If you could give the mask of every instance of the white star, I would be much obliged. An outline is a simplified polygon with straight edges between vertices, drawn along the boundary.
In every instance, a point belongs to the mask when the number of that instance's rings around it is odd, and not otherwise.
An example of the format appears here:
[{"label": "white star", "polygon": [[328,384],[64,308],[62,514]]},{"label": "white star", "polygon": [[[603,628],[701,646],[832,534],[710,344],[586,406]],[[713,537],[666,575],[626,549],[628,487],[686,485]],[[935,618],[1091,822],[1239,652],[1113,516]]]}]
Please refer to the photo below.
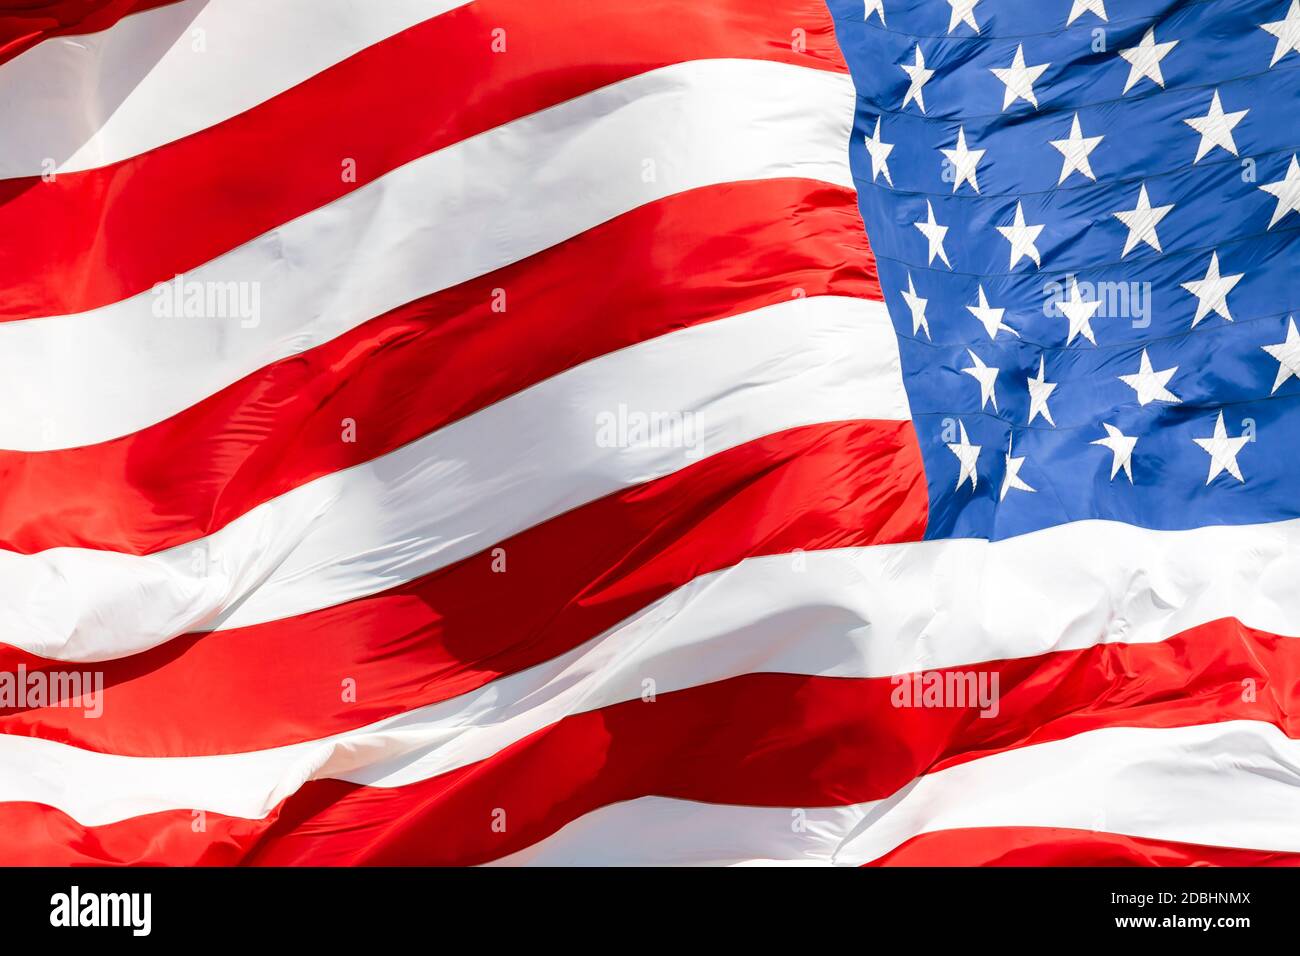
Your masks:
[{"label": "white star", "polygon": [[1005,460],[1005,467],[1004,478],[1000,493],[999,500],[1005,499],[1008,490],[1014,489],[1034,493],[1036,490],[1019,477],[1019,472],[1025,461],[1025,457],[1012,457],[1010,439]]},{"label": "white star", "polygon": [[1279,362],[1278,372],[1270,394],[1275,393],[1280,386],[1293,376],[1300,378],[1300,335],[1297,331],[1293,315],[1290,319],[1285,341],[1274,345],[1267,345],[1260,347],[1267,353]]},{"label": "white star", "polygon": [[1164,80],[1159,62],[1178,44],[1178,40],[1161,43],[1155,43],[1153,27],[1148,29],[1142,40],[1137,46],[1120,51],[1120,56],[1130,63],[1130,70],[1123,90],[1125,94],[1143,78],[1149,78],[1159,86],[1164,88]]},{"label": "white star", "polygon": [[1277,43],[1270,64],[1270,68],[1286,55],[1293,51],[1300,52],[1300,0],[1293,0],[1285,19],[1259,25],[1263,29],[1277,38]]},{"label": "white star", "polygon": [[1018,200],[1014,223],[1010,226],[997,226],[997,230],[1010,242],[1010,269],[1014,269],[1017,263],[1022,257],[1031,259],[1037,267],[1041,267],[1040,256],[1035,244],[1038,237],[1045,227],[1041,225],[1026,225],[1022,205]]},{"label": "white star", "polygon": [[1143,349],[1140,361],[1140,370],[1136,373],[1117,377],[1136,391],[1138,403],[1143,406],[1156,400],[1180,404],[1180,399],[1166,388],[1169,381],[1177,371],[1178,365],[1159,372],[1154,371],[1146,349]]},{"label": "white star", "polygon": [[980,29],[975,19],[973,11],[979,0],[946,0],[951,8],[951,15],[947,33],[951,34],[958,23],[965,22],[978,34]]},{"label": "white star", "polygon": [[1097,344],[1091,324],[1091,320],[1102,304],[1100,300],[1087,301],[1082,298],[1076,278],[1071,277],[1070,298],[1059,302],[1057,306],[1069,322],[1067,346],[1072,343],[1077,335],[1082,334],[1093,346]]},{"label": "white star", "polygon": [[1145,184],[1142,183],[1136,207],[1130,210],[1112,213],[1129,229],[1121,258],[1126,257],[1139,242],[1144,242],[1158,252],[1162,252],[1156,226],[1174,208],[1174,204],[1157,207],[1151,206]]},{"label": "white star", "polygon": [[906,107],[911,100],[915,99],[922,113],[926,113],[923,95],[923,89],[925,85],[933,76],[936,71],[926,68],[924,58],[918,43],[915,48],[915,60],[913,64],[900,64],[901,68],[910,76],[910,83],[905,95],[902,108]]},{"label": "white star", "polygon": [[901,294],[910,311],[913,323],[913,335],[922,330],[926,333],[927,338],[931,338],[926,315],[927,299],[919,297],[916,293],[911,275],[908,273],[908,289],[902,290]]},{"label": "white star", "polygon": [[1243,446],[1250,441],[1250,437],[1245,434],[1232,439],[1227,435],[1222,412],[1220,410],[1215,426],[1213,436],[1209,438],[1193,438],[1194,442],[1209,454],[1211,458],[1206,485],[1210,484],[1222,471],[1226,470],[1240,482],[1245,482],[1236,459]]},{"label": "white star", "polygon": [[1184,289],[1198,298],[1197,310],[1191,327],[1195,328],[1200,321],[1213,311],[1228,321],[1233,321],[1227,302],[1227,295],[1245,275],[1243,274],[1221,276],[1217,252],[1212,253],[1211,261],[1204,279],[1181,283]]},{"label": "white star", "polygon": [[1078,113],[1075,112],[1069,138],[1051,141],[1048,143],[1062,153],[1063,159],[1062,169],[1058,181],[1058,185],[1063,184],[1072,172],[1077,171],[1095,182],[1096,178],[1090,166],[1089,155],[1103,140],[1104,136],[1086,137],[1082,136]]},{"label": "white star", "polygon": [[1300,165],[1297,161],[1297,156],[1293,153],[1288,170],[1284,178],[1274,183],[1261,185],[1260,189],[1276,197],[1278,201],[1269,224],[1269,229],[1290,212],[1300,212]]},{"label": "white star", "polygon": [[1182,120],[1201,135],[1194,163],[1196,163],[1215,147],[1223,148],[1234,156],[1239,154],[1231,131],[1248,113],[1249,109],[1228,113],[1223,112],[1219,92],[1215,89],[1208,113],[1204,116],[1195,116]]},{"label": "white star", "polygon": [[1057,386],[1057,383],[1048,383],[1045,379],[1045,357],[1040,354],[1040,366],[1037,378],[1027,378],[1030,397],[1030,409],[1028,423],[1032,424],[1036,416],[1041,414],[1050,425],[1055,426],[1048,404],[1048,399]]},{"label": "white star", "polygon": [[973,492],[977,485],[977,476],[976,465],[982,446],[970,444],[963,422],[959,420],[960,438],[959,443],[946,443],[949,450],[958,458],[960,465],[959,474],[955,488],[959,490],[968,477]]},{"label": "white star", "polygon": [[864,137],[866,147],[870,155],[872,168],[872,183],[876,182],[878,176],[883,173],[889,185],[893,187],[892,179],[887,160],[896,145],[884,143],[881,137],[881,117],[878,116],[873,136]]},{"label": "white star", "polygon": [[952,166],[954,174],[953,192],[955,193],[964,181],[969,181],[976,194],[980,192],[977,177],[977,165],[987,151],[983,149],[975,150],[968,149],[963,127],[959,127],[959,131],[955,148],[951,149],[939,149]]},{"label": "white star", "polygon": [[981,284],[978,288],[978,302],[976,306],[966,306],[967,310],[984,326],[991,339],[996,337],[998,331],[1005,330],[1018,337],[1019,333],[1001,320],[1006,310],[1002,308],[990,308],[985,291]]},{"label": "white star", "polygon": [[981,409],[985,408],[991,400],[994,410],[997,411],[997,404],[995,390],[996,378],[1000,370],[994,367],[987,366],[972,350],[968,349],[968,354],[975,365],[961,370],[966,374],[970,375],[979,382],[981,397]]},{"label": "white star", "polygon": [[1107,433],[1107,437],[1092,441],[1091,444],[1106,447],[1113,453],[1113,458],[1110,478],[1112,482],[1122,467],[1132,485],[1133,479],[1131,465],[1132,453],[1139,438],[1132,436],[1126,436],[1116,427],[1108,423],[1103,423],[1103,427]]},{"label": "white star", "polygon": [[932,264],[937,255],[950,269],[952,268],[943,245],[944,238],[949,227],[938,224],[935,220],[931,202],[927,199],[927,221],[914,223],[915,227],[925,236],[928,242],[928,264]]},{"label": "white star", "polygon": [[873,12],[878,14],[881,22],[882,26],[886,25],[883,4],[883,0],[865,0],[865,10],[864,21],[869,19]]},{"label": "white star", "polygon": [[1019,98],[1032,104],[1036,109],[1039,105],[1032,84],[1049,68],[1050,62],[1032,66],[1026,66],[1023,51],[1023,45],[1019,45],[1009,68],[992,68],[991,72],[1005,85],[1003,111]]},{"label": "white star", "polygon": [[1079,16],[1086,12],[1091,12],[1104,21],[1108,20],[1104,5],[1104,0],[1073,0],[1071,10],[1067,20],[1067,26],[1071,25]]}]

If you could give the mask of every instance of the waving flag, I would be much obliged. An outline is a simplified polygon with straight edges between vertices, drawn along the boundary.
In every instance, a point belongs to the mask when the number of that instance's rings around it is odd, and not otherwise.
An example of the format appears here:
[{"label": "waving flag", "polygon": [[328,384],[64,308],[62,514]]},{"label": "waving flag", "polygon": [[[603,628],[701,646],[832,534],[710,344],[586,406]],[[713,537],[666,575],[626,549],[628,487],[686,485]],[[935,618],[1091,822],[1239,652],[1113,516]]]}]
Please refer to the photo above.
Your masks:
[{"label": "waving flag", "polygon": [[0,863],[216,864],[1277,862],[1300,853],[1300,749],[1294,741],[1297,513],[1289,408],[1300,389],[1295,293],[1300,2],[1135,2],[1107,12],[1103,0],[649,0],[595,4],[564,0],[61,0],[0,19],[0,531]]}]

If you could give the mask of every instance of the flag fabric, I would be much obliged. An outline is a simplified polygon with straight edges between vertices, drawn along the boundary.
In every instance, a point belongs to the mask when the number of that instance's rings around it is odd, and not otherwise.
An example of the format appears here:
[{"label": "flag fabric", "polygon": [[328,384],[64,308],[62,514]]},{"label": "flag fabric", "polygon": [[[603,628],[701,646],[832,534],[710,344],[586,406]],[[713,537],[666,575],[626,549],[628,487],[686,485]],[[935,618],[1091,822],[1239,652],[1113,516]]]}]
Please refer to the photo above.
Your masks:
[{"label": "flag fabric", "polygon": [[1300,858],[1300,745],[1296,745],[1298,514],[1290,409],[1300,391],[1294,272],[1300,208],[1300,0],[1133,0],[1122,12],[1101,0],[648,0],[594,4],[565,0],[66,0],[19,5],[0,24],[0,668],[0,862],[12,864],[534,864],[1295,863]]}]

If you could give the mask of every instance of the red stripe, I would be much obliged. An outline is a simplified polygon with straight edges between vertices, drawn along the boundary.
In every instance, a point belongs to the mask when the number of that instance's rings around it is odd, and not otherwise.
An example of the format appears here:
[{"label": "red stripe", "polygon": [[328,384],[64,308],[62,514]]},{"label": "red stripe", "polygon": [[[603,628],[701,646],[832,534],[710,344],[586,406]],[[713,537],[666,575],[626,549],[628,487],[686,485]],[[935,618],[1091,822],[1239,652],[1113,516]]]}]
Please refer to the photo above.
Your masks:
[{"label": "red stripe", "polygon": [[[412,160],[493,127],[640,73],[677,62],[708,58],[755,58],[844,71],[830,18],[821,0],[717,0],[705,5],[685,0],[653,0],[624,4],[594,4],[584,0],[549,0],[545,3],[482,0],[424,22],[356,54],[280,95],[219,125],[111,166],[58,176],[53,184],[34,177],[0,182],[0,234],[25,236],[0,248],[0,320],[82,312],[141,292],[329,202]],[[506,29],[507,54],[492,52],[492,30]],[[355,159],[356,183],[342,182],[342,159]],[[795,28],[806,31],[806,52],[792,49]],[[51,276],[75,276],[77,281],[50,281]]]},{"label": "red stripe", "polygon": [[[494,573],[491,554],[480,554],[388,592],[292,618],[223,632],[183,637],[132,658],[76,667],[105,671],[104,716],[91,720],[68,708],[0,712],[0,732],[44,737],[106,752],[147,756],[239,752],[324,737],[468,691],[571,650],[693,578],[756,555],[920,539],[928,507],[919,450],[910,422],[852,422],[811,426],[771,435],[705,459],[668,476],[591,503],[503,541],[507,573]],[[43,661],[9,648],[0,655],[0,668],[14,671],[19,663],[65,671],[70,665]],[[362,689],[355,704],[340,700],[345,677]]]},{"label": "red stripe", "polygon": [[[999,715],[984,719],[970,709],[894,708],[892,680],[753,674],[570,716],[476,763],[419,783],[386,789],[328,780],[310,782],[259,825],[207,813],[204,834],[191,834],[192,814],[170,812],[84,829],[56,811],[27,804],[0,804],[0,825],[16,837],[0,850],[0,864],[85,861],[87,850],[111,846],[119,860],[143,862],[239,862],[257,840],[250,862],[265,864],[470,864],[494,859],[541,840],[577,817],[611,803],[652,795],[718,803],[784,807],[845,805],[887,797],[918,775],[999,751],[1111,726],[1178,727],[1241,719],[1268,721],[1297,738],[1300,651],[1295,640],[1253,631],[1234,621],[1219,621],[1155,645],[1110,645],[997,664],[1002,690]],[[490,825],[497,808],[507,810],[507,832],[497,833]],[[1242,680],[1257,680],[1257,694],[1242,695]]]},{"label": "red stripe", "polygon": [[4,11],[0,11],[0,63],[11,59],[46,39],[57,36],[100,32],[108,29],[124,17],[134,13],[179,2],[179,0],[7,0]]},{"label": "red stripe", "polygon": [[991,827],[937,831],[919,835],[867,866],[1300,866],[1300,854],[1250,849],[1228,848],[1142,838],[1110,833],[1057,828],[1025,827]]},{"label": "red stripe", "polygon": [[[272,364],[153,427],[97,445],[39,453],[0,451],[0,548],[28,553],[64,545],[148,554],[210,534],[246,511],[315,478],[370,460],[578,363],[678,329],[789,300],[797,287],[809,295],[831,294],[881,298],[853,192],[804,180],[771,180],[706,187],[641,207],[526,260],[394,310],[312,350]],[[356,442],[340,441],[344,418],[356,421]],[[506,290],[506,312],[494,310],[496,289]]]}]

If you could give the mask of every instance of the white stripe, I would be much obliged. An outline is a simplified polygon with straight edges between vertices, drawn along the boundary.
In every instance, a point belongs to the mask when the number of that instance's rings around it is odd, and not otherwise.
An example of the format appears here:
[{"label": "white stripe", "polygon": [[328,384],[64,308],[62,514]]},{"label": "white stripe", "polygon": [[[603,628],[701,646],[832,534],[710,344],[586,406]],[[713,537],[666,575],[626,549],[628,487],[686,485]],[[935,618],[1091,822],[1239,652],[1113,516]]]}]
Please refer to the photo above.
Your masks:
[{"label": "white stripe", "polygon": [[[186,631],[216,626],[230,628],[294,615],[386,589],[478,552],[523,529],[612,492],[672,473],[703,457],[781,430],[828,421],[909,418],[894,332],[882,303],[830,296],[799,299],[675,332],[593,360],[541,383],[378,459],[323,477],[261,505],[207,538],[147,557],[65,547],[31,555],[0,553],[0,633],[5,641],[40,655],[64,660],[99,660],[135,653]],[[607,431],[605,417],[620,418],[620,411],[677,415],[691,433],[621,435]]]},{"label": "white stripe", "polygon": [[0,178],[41,175],[51,160],[59,172],[79,171],[118,162],[215,125],[265,101],[371,45],[420,22],[465,4],[465,0],[189,0],[128,16],[104,32],[47,39],[0,68]]},{"label": "white stripe", "polygon": [[536,845],[496,861],[497,865],[816,864],[860,865],[875,860],[920,833],[957,828],[1024,826],[1094,830],[1143,838],[1214,846],[1300,852],[1300,745],[1269,723],[1237,721],[1173,729],[1105,728],[1058,741],[1002,752],[922,777],[887,800],[823,809],[764,808],[706,804],[652,797],[609,806],[585,815]]},{"label": "white stripe", "polygon": [[318,344],[404,303],[517,261],[648,202],[695,187],[749,179],[804,177],[848,186],[847,144],[854,92],[848,76],[764,61],[724,60],[679,64],[637,76],[427,155],[186,275],[185,280],[217,288],[232,282],[259,301],[257,324],[234,317],[160,317],[153,313],[166,300],[151,291],[85,314],[0,323],[0,447],[22,450],[74,447],[118,437],[162,420],[265,365]]},{"label": "white stripe", "polygon": [[[1057,649],[1041,639],[1041,633],[1058,633],[1061,645],[1076,643],[1065,625],[1096,614],[1093,641],[1106,637],[1105,621],[1116,611],[1137,616],[1128,637],[1156,641],[1178,622],[1144,615],[1145,600],[1134,595],[1133,602],[1092,591],[1082,576],[1078,586],[1084,593],[1047,615],[1030,606],[1022,619],[1011,614],[987,620],[988,632],[977,636],[955,627],[951,634],[928,631],[929,620],[945,618],[934,602],[948,600],[932,583],[926,588],[915,569],[936,556],[929,544],[822,551],[757,558],[695,580],[572,652],[459,697],[327,739],[245,754],[208,757],[152,759],[102,755],[28,737],[0,737],[0,799],[49,803],[90,824],[177,806],[258,818],[309,778],[338,777],[377,786],[398,786],[441,774],[484,758],[565,716],[640,697],[649,676],[659,694],[758,671],[852,678],[879,677],[917,669],[919,647],[927,647],[925,667]],[[941,564],[973,563],[979,542],[962,542],[965,552],[938,556]],[[1014,635],[1035,629],[1032,646],[1005,647],[1002,625]],[[1043,563],[1042,548],[1021,554],[1027,568]]]},{"label": "white stripe", "polygon": [[1230,616],[1274,634],[1300,634],[1300,590],[1293,585],[1300,576],[1300,520],[1238,526],[1220,525],[1177,531],[1155,531],[1117,522],[1090,520],[1070,523],[991,543],[982,539],[949,539],[863,549],[855,557],[871,601],[870,612],[879,640],[890,645],[877,651],[892,662],[887,673],[901,673],[984,661],[1025,658],[1056,651],[1083,649],[1106,643],[1151,644],[1205,623]]}]

